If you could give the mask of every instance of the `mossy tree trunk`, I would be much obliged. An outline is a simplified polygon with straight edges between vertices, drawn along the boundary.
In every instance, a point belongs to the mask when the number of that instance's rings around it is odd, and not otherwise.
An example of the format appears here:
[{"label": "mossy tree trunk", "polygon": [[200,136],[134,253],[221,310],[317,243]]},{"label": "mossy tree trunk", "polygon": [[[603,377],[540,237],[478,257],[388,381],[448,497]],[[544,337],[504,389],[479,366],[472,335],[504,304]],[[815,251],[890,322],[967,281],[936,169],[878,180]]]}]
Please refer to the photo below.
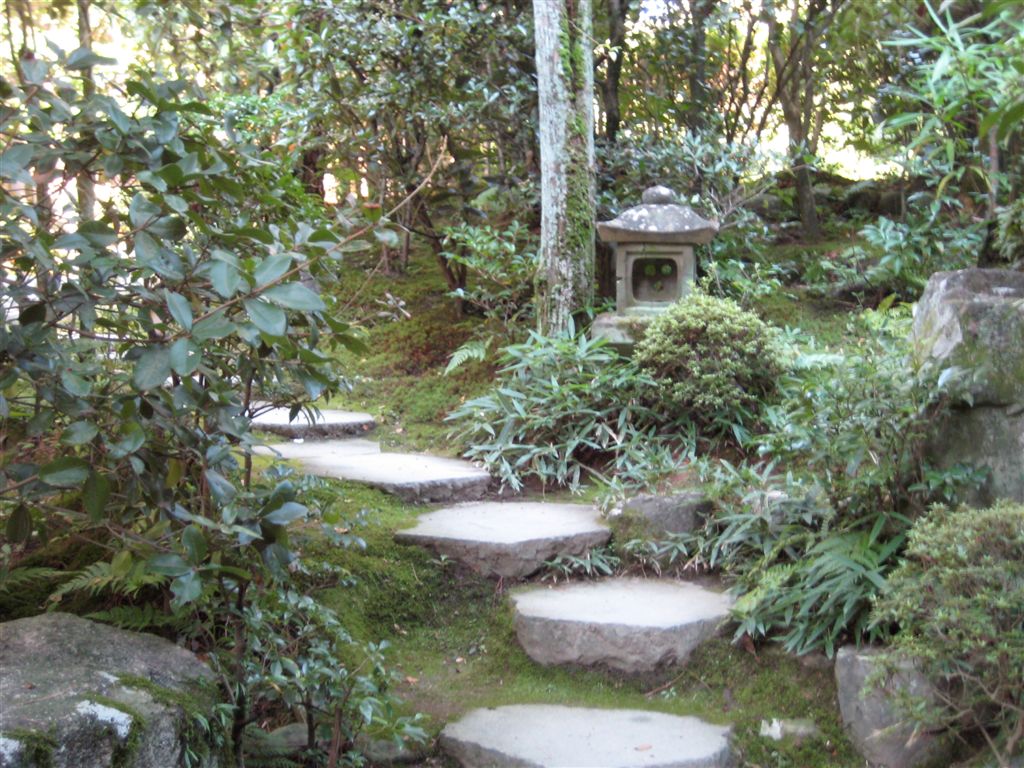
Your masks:
[{"label": "mossy tree trunk", "polygon": [[549,335],[565,334],[572,326],[572,314],[590,303],[593,289],[594,255],[595,184],[593,130],[593,70],[591,0],[533,0],[539,106],[542,213],[541,219],[540,258],[536,288],[539,331]]}]

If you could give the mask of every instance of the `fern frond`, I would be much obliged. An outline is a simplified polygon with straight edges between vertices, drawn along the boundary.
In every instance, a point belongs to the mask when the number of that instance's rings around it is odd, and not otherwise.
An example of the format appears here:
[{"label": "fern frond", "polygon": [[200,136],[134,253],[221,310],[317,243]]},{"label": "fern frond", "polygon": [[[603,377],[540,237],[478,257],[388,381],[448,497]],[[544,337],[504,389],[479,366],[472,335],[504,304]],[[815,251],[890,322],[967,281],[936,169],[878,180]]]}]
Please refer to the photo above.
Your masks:
[{"label": "fern frond", "polygon": [[138,562],[125,573],[115,573],[110,563],[101,561],[92,564],[77,573],[67,582],[61,585],[52,595],[52,599],[57,600],[72,592],[81,591],[87,592],[94,597],[106,592],[130,597],[134,597],[145,587],[158,585],[166,581],[166,577],[146,571],[143,563]]},{"label": "fern frond", "polygon": [[490,339],[484,341],[478,340],[474,340],[468,341],[455,350],[450,359],[448,364],[445,369],[444,376],[449,374],[470,360],[485,361],[490,342]]},{"label": "fern frond", "polygon": [[116,606],[109,609],[88,614],[87,618],[114,625],[123,629],[138,631],[160,627],[179,627],[183,622],[181,618],[158,611],[150,604],[136,606]]},{"label": "fern frond", "polygon": [[68,577],[66,572],[55,569],[42,567],[24,567],[11,570],[0,570],[0,593],[22,590],[36,582],[49,582]]}]

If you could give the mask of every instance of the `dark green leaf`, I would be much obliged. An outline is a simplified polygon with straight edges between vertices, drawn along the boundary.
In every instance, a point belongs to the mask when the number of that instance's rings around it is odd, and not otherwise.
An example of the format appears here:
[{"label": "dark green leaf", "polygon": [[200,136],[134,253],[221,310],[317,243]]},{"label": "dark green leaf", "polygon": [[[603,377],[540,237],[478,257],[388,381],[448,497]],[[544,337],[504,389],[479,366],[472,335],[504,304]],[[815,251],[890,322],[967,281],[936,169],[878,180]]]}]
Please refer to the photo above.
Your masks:
[{"label": "dark green leaf", "polygon": [[93,471],[88,475],[83,492],[83,502],[92,522],[97,523],[102,522],[110,495],[110,483],[106,477]]},{"label": "dark green leaf", "polygon": [[293,282],[274,286],[263,292],[262,296],[268,300],[285,308],[303,311],[322,311],[326,308],[321,298],[310,289],[298,282]]},{"label": "dark green leaf", "polygon": [[31,535],[32,529],[32,518],[28,508],[23,505],[18,505],[13,511],[7,521],[6,530],[6,536],[9,541],[14,544],[21,544],[27,541]]},{"label": "dark green leaf", "polygon": [[186,331],[192,329],[193,317],[192,310],[188,299],[179,294],[168,291],[165,289],[164,293],[166,302],[169,310],[172,316]]},{"label": "dark green leaf", "polygon": [[164,347],[156,347],[147,350],[142,354],[136,363],[132,378],[133,384],[138,390],[143,391],[157,388],[163,385],[171,374],[171,367],[169,351]]},{"label": "dark green leaf", "polygon": [[98,433],[98,428],[92,423],[85,421],[78,421],[71,424],[66,428],[61,436],[61,442],[67,445],[80,445],[88,443],[95,438]]},{"label": "dark green leaf", "polygon": [[272,336],[282,336],[287,331],[287,317],[285,312],[280,308],[260,299],[248,299],[243,302],[249,317],[259,330]]},{"label": "dark green leaf", "polygon": [[236,294],[241,284],[241,277],[236,267],[228,262],[218,261],[209,266],[208,275],[214,290],[224,298],[231,298]]},{"label": "dark green leaf", "polygon": [[74,457],[61,457],[43,466],[39,472],[39,478],[48,485],[60,488],[71,488],[79,486],[86,482],[89,475],[89,465],[81,459]]},{"label": "dark green leaf", "polygon": [[234,485],[219,473],[213,470],[206,470],[204,473],[211,492],[216,500],[222,503],[228,503],[234,498],[236,491]]},{"label": "dark green leaf", "polygon": [[107,65],[112,65],[117,63],[115,59],[99,56],[87,48],[81,47],[72,52],[68,57],[65,65],[67,69],[73,70],[89,68],[100,64]]},{"label": "dark green leaf", "polygon": [[185,605],[194,601],[200,597],[202,593],[202,581],[199,575],[194,572],[190,572],[176,578],[171,584],[171,590],[174,596],[172,603],[178,607]]},{"label": "dark green leaf", "polygon": [[308,514],[307,507],[296,502],[286,502],[263,518],[266,522],[277,525],[286,525],[296,520],[305,518]]},{"label": "dark green leaf", "polygon": [[179,339],[169,347],[169,360],[172,370],[181,376],[189,376],[198,369],[202,361],[201,349],[189,339]]},{"label": "dark green leaf", "polygon": [[225,316],[224,312],[220,311],[194,324],[192,331],[192,336],[195,341],[201,343],[205,341],[219,339],[229,336],[236,331],[236,325]]},{"label": "dark green leaf", "polygon": [[264,259],[255,270],[253,275],[256,282],[257,287],[262,287],[276,280],[286,273],[291,266],[292,262],[292,257],[288,254],[278,254]]}]

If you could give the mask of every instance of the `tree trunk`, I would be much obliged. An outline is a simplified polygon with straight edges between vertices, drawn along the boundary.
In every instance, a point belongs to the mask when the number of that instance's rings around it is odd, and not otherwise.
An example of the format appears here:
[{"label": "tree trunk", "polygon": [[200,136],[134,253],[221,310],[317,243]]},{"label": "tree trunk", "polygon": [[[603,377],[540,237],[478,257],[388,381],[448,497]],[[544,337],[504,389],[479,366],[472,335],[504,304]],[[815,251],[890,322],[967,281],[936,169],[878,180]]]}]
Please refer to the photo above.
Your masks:
[{"label": "tree trunk", "polygon": [[591,302],[594,270],[595,183],[593,131],[593,112],[592,25],[590,0],[533,0],[539,108],[541,171],[541,230],[538,273],[536,283],[538,326],[541,333],[552,335],[566,334],[573,326],[572,315]]},{"label": "tree trunk", "polygon": [[[95,184],[91,176],[89,167],[85,165],[77,176],[76,180],[79,216],[82,221],[92,221],[95,217],[95,207],[96,203]],[[83,48],[92,49],[92,32],[89,14],[91,0],[77,0],[78,29],[79,45]],[[95,84],[92,67],[86,67],[81,70],[83,98],[88,99],[95,94]]]},{"label": "tree trunk", "polygon": [[605,136],[609,143],[614,144],[621,126],[620,85],[625,53],[626,22],[629,6],[629,0],[607,0],[607,10],[609,18],[609,46],[613,49],[609,52],[606,67],[606,74],[601,90],[605,116]]}]

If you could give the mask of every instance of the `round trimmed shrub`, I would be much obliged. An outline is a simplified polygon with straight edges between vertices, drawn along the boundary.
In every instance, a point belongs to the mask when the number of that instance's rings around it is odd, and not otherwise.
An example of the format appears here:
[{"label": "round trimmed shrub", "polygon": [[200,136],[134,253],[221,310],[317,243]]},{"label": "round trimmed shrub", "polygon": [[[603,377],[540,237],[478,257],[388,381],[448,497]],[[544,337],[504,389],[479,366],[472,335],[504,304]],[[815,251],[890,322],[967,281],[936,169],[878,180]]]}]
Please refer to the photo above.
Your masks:
[{"label": "round trimmed shrub", "polygon": [[656,409],[672,419],[687,418],[706,430],[725,432],[733,425],[747,423],[760,402],[772,391],[783,368],[773,329],[732,300],[694,293],[675,304],[652,322],[635,349],[634,360],[657,384],[649,395]]}]

